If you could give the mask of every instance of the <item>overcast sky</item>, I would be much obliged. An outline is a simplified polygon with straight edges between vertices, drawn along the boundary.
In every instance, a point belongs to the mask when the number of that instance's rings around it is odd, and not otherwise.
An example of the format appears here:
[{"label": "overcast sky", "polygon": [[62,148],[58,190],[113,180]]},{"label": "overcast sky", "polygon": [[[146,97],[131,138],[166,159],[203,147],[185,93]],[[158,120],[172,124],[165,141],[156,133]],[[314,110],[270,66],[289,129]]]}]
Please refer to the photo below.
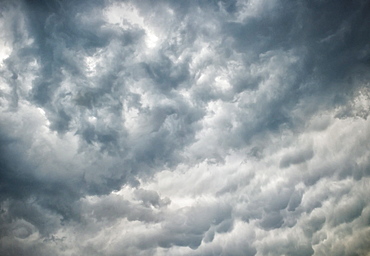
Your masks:
[{"label": "overcast sky", "polygon": [[308,255],[369,256],[370,249],[370,1],[300,0],[161,1],[69,0],[1,0],[0,8],[0,256],[63,256],[202,255],[249,256]]}]

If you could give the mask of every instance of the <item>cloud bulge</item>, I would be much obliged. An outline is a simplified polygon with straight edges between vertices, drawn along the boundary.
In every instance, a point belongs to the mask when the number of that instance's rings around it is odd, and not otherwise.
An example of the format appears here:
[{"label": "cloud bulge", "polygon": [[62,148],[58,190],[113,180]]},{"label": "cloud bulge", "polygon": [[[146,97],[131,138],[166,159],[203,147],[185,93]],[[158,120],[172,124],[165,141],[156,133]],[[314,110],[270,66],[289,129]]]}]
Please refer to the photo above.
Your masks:
[{"label": "cloud bulge", "polygon": [[369,124],[370,98],[369,75],[369,1],[221,1],[67,1],[2,1],[0,9],[0,142],[0,255],[7,255],[295,255],[368,255],[370,250],[370,202],[368,198],[370,185]]}]

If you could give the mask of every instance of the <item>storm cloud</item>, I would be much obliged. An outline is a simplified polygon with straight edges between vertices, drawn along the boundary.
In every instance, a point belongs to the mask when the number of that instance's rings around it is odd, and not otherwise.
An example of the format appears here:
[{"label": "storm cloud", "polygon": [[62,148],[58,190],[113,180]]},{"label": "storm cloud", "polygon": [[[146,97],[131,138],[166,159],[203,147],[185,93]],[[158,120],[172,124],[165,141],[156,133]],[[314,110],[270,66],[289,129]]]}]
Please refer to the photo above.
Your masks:
[{"label": "storm cloud", "polygon": [[237,0],[223,1],[131,1],[99,0],[88,1],[5,0],[0,3],[0,253],[5,256],[89,255],[93,256],[152,255],[370,255],[370,4],[368,0],[340,1]]}]

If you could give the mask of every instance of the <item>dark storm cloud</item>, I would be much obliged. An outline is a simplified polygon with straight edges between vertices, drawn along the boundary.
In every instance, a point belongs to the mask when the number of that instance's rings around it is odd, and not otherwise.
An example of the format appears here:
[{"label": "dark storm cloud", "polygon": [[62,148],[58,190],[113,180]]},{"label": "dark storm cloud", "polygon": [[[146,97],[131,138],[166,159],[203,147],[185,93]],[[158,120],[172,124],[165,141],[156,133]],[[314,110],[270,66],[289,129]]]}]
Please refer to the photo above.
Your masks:
[{"label": "dark storm cloud", "polygon": [[310,255],[366,255],[369,248],[369,143],[369,107],[370,1],[364,1],[172,1],[4,1],[0,11],[0,109],[0,255]]}]

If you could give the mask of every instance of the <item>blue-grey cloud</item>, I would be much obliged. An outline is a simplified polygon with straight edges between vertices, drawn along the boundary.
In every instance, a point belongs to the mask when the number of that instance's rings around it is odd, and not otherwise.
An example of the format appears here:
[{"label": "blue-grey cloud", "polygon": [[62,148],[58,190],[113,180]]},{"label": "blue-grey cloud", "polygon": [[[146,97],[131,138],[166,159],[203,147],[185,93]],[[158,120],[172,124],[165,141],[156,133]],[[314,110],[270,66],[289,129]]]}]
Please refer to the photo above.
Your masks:
[{"label": "blue-grey cloud", "polygon": [[369,69],[370,43],[369,22],[369,1],[243,1],[116,1],[112,0],[72,1],[17,0],[2,2],[0,22],[0,255],[306,255],[368,255],[370,241],[369,160],[369,114],[370,106]]}]

